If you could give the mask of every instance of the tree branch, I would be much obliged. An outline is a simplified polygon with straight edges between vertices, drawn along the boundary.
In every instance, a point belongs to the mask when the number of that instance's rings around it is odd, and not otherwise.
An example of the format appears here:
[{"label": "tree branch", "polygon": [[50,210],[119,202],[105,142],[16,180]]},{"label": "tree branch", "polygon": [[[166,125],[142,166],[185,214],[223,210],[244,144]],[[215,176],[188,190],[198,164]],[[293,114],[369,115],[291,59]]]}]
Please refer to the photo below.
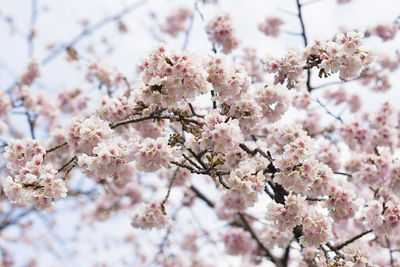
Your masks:
[{"label": "tree branch", "polygon": [[246,230],[251,234],[252,238],[256,241],[260,248],[264,251],[267,258],[269,259],[279,267],[283,267],[281,262],[276,258],[270,252],[260,240],[251,227],[249,223],[243,214],[239,212],[238,214],[241,219],[242,220]]},{"label": "tree branch", "polygon": [[334,246],[329,246],[331,250],[337,251],[350,244],[364,236],[374,231],[371,229],[366,231],[365,231],[357,235],[342,243],[338,245]]}]

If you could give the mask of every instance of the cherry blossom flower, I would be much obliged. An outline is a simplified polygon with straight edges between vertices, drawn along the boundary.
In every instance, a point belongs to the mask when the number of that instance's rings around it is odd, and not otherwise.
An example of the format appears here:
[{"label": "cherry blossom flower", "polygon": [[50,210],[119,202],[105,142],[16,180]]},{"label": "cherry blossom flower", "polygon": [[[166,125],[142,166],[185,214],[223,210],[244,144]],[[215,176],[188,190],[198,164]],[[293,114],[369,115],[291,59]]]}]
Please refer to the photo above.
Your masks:
[{"label": "cherry blossom flower", "polygon": [[136,150],[135,157],[137,161],[137,167],[140,171],[151,172],[156,170],[162,167],[168,167],[175,154],[176,148],[170,147],[168,144],[168,138],[160,137],[156,139],[146,138],[143,142],[138,144]]},{"label": "cherry blossom flower", "polygon": [[134,228],[146,229],[168,227],[171,223],[170,219],[162,212],[161,206],[157,203],[144,203],[134,212],[131,224]]},{"label": "cherry blossom flower", "polygon": [[22,73],[20,78],[21,84],[26,85],[32,85],[36,78],[37,78],[41,75],[40,66],[40,65],[36,58],[32,58],[28,64],[28,65],[24,71]]},{"label": "cherry blossom flower", "polygon": [[168,16],[166,18],[164,23],[160,27],[162,31],[167,33],[174,37],[175,37],[181,32],[185,30],[185,24],[188,18],[192,16],[193,11],[190,9],[182,7],[175,10]]},{"label": "cherry blossom flower", "polygon": [[233,50],[238,47],[240,42],[238,38],[234,27],[232,18],[230,14],[225,12],[221,12],[208,22],[206,29],[207,34],[210,41],[222,46],[224,50],[222,50],[225,54],[229,54]]},{"label": "cherry blossom flower", "polygon": [[257,245],[248,232],[246,232],[239,228],[230,228],[229,230],[222,235],[222,240],[224,241],[226,250],[228,254],[233,255],[242,255],[251,254],[257,247]]},{"label": "cherry blossom flower", "polygon": [[259,28],[260,32],[261,30],[264,34],[269,35],[275,37],[277,37],[280,33],[280,26],[284,24],[284,22],[281,18],[277,17],[267,17],[264,23],[259,24],[258,28]]},{"label": "cherry blossom flower", "polygon": [[157,104],[164,106],[176,106],[180,100],[190,99],[198,95],[207,93],[211,89],[211,85],[207,81],[207,74],[202,65],[201,59],[194,55],[186,52],[173,52],[168,54],[165,46],[162,44],[152,50],[151,54],[137,67],[144,85],[141,96],[147,102]]}]

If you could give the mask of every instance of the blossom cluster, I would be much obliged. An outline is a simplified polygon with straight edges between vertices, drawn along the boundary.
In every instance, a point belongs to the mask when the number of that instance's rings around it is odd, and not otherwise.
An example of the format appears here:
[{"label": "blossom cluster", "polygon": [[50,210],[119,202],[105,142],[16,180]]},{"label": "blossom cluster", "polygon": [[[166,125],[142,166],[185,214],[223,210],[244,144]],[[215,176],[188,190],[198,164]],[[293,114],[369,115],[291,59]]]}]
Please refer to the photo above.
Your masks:
[{"label": "blossom cluster", "polygon": [[306,47],[303,57],[306,60],[307,66],[312,67],[317,66],[320,70],[320,76],[327,76],[331,74],[339,72],[339,77],[343,80],[355,78],[360,74],[362,70],[372,62],[372,57],[370,52],[361,49],[361,47],[364,35],[361,33],[352,31],[352,32],[341,33],[337,34],[335,41],[320,41],[318,40]]},{"label": "blossom cluster", "polygon": [[261,31],[265,34],[270,36],[277,37],[280,33],[280,26],[284,24],[284,22],[281,18],[277,17],[267,17],[264,23],[260,24],[259,25],[258,27],[260,31]]},{"label": "blossom cluster", "polygon": [[386,41],[394,39],[398,30],[400,29],[400,25],[397,23],[393,23],[395,24],[379,24],[374,27],[370,30],[371,33],[378,36],[384,41]]},{"label": "blossom cluster", "polygon": [[87,118],[80,116],[74,118],[72,122],[69,126],[68,133],[68,144],[72,146],[76,152],[81,152],[92,156],[92,151],[95,146],[102,141],[109,138],[114,134],[108,123],[97,116],[93,115],[91,117]]},{"label": "blossom cluster", "polygon": [[298,51],[291,49],[286,56],[280,59],[276,58],[270,56],[266,58],[265,63],[265,70],[269,73],[275,73],[274,79],[274,83],[277,84],[279,83],[282,84],[286,81],[286,85],[288,89],[297,88],[301,88],[305,84],[303,72],[304,63],[301,55]]},{"label": "blossom cluster", "polygon": [[188,18],[192,16],[193,12],[191,9],[185,8],[180,8],[176,10],[175,10],[166,18],[164,23],[161,27],[162,31],[167,33],[174,37],[175,37],[181,32],[185,30],[185,24]]},{"label": "blossom cluster", "polygon": [[66,113],[75,114],[79,112],[81,112],[87,108],[88,100],[89,102],[90,98],[84,89],[79,87],[71,90],[67,89],[62,90],[58,95],[57,99],[59,103],[59,106],[61,111]]},{"label": "blossom cluster", "polygon": [[93,156],[90,156],[86,154],[81,154],[78,158],[78,162],[79,166],[81,166],[88,177],[93,177],[100,180],[106,178],[110,176],[116,179],[119,177],[119,173],[124,170],[124,164],[130,161],[132,155],[127,146],[127,142],[120,138],[111,138],[97,144],[92,150]]},{"label": "blossom cluster", "polygon": [[175,147],[171,147],[168,143],[168,139],[162,137],[156,138],[158,139],[147,138],[141,143],[137,144],[136,150],[135,157],[137,161],[137,166],[138,170],[146,172],[150,172],[155,171],[162,167],[168,167],[171,161],[174,157],[177,151]]},{"label": "blossom cluster", "polygon": [[306,197],[299,195],[290,195],[285,197],[285,205],[273,202],[269,204],[267,219],[271,220],[279,230],[286,232],[287,231],[291,231],[295,226],[302,225],[303,234],[300,238],[300,243],[305,246],[317,246],[329,240],[332,236],[332,218],[321,213],[313,209],[310,210],[306,202]]},{"label": "blossom cluster", "polygon": [[399,138],[397,129],[398,123],[398,111],[386,101],[376,113],[367,114],[366,120],[362,122],[358,120],[344,124],[340,129],[340,131],[342,138],[351,149],[364,152],[372,152],[378,147],[387,147],[393,150],[397,147]]},{"label": "blossom cluster", "polygon": [[131,225],[136,228],[145,229],[158,228],[167,226],[171,224],[170,220],[162,211],[160,204],[151,202],[153,203],[144,203],[134,212],[132,220]]},{"label": "blossom cluster", "polygon": [[251,83],[251,79],[248,75],[243,66],[239,64],[229,64],[226,58],[222,55],[218,54],[208,61],[207,68],[208,76],[207,80],[212,84],[214,92],[216,93],[215,99],[224,103],[231,104],[238,100],[244,92],[246,92]]},{"label": "blossom cluster", "polygon": [[40,65],[36,58],[32,58],[26,68],[22,73],[20,78],[21,84],[26,85],[31,85],[35,80],[35,79],[39,77],[41,73],[40,70]]},{"label": "blossom cluster", "polygon": [[90,82],[92,82],[96,78],[103,86],[103,84],[108,87],[114,86],[119,84],[118,83],[122,80],[122,78],[118,72],[107,62],[103,61],[95,61],[90,63],[87,67],[86,79]]},{"label": "blossom cluster", "polygon": [[271,86],[266,86],[265,88],[258,90],[256,99],[257,103],[261,106],[262,110],[262,115],[266,118],[269,123],[278,121],[281,117],[288,109],[291,103],[291,100],[288,93],[287,89],[282,86],[278,85],[273,85]]},{"label": "blossom cluster", "polygon": [[370,227],[378,234],[389,235],[393,233],[397,233],[398,235],[400,229],[399,225],[400,221],[400,202],[397,197],[393,196],[391,200],[385,201],[381,198],[377,200],[372,200],[367,204],[366,213],[366,219]]},{"label": "blossom cluster", "polygon": [[28,138],[21,140],[11,140],[5,149],[5,154],[7,161],[7,167],[9,170],[9,176],[4,180],[3,189],[8,198],[14,203],[25,205],[32,203],[39,209],[50,209],[53,205],[52,201],[57,199],[66,197],[67,189],[63,179],[56,177],[57,171],[51,164],[44,164],[44,157],[46,150],[35,140]]},{"label": "blossom cluster", "polygon": [[252,253],[256,250],[257,246],[257,245],[249,233],[239,228],[231,228],[222,235],[222,239],[225,244],[225,247],[228,254],[233,255],[248,255]]},{"label": "blossom cluster", "polygon": [[228,153],[237,149],[240,143],[244,142],[244,138],[241,132],[239,125],[239,121],[235,119],[231,119],[221,114],[217,111],[210,111],[204,119],[205,123],[204,124],[202,134],[198,140],[201,150],[211,149],[215,152]]},{"label": "blossom cluster", "polygon": [[217,14],[214,18],[210,20],[206,26],[206,31],[208,35],[209,40],[212,42],[222,46],[222,51],[226,54],[228,54],[238,47],[240,42],[238,38],[233,24],[233,20],[230,14],[225,12],[220,12],[222,13]]},{"label": "blossom cluster", "polygon": [[140,97],[148,103],[153,103],[164,107],[175,106],[182,100],[186,99],[190,99],[198,95],[210,92],[211,86],[207,81],[207,73],[203,67],[201,59],[194,55],[184,52],[172,52],[168,54],[165,45],[160,45],[153,49],[151,53],[138,67],[144,86]]},{"label": "blossom cluster", "polygon": [[[230,188],[228,193],[236,195],[236,197],[241,199],[240,203],[244,203],[246,207],[250,207],[254,205],[258,198],[258,193],[264,191],[265,182],[270,178],[263,174],[262,169],[257,168],[257,165],[263,165],[256,162],[248,161],[243,161],[239,164],[238,168],[232,171],[229,176],[226,180],[226,183]],[[240,210],[244,207],[232,205],[231,209]]]}]

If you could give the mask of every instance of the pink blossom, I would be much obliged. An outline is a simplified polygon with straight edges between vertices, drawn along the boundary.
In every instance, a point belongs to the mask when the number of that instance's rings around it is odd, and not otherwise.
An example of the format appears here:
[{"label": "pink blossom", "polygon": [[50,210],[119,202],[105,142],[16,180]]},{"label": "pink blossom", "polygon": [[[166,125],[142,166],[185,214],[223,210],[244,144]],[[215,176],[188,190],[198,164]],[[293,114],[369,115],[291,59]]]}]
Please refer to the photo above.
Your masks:
[{"label": "pink blossom", "polygon": [[170,15],[166,17],[165,22],[160,27],[162,31],[167,33],[174,37],[175,37],[181,32],[185,30],[185,24],[188,18],[192,16],[193,11],[191,9],[185,8],[182,7],[173,11]]},{"label": "pink blossom", "polygon": [[36,78],[37,78],[41,75],[40,66],[40,65],[36,58],[32,58],[28,64],[28,65],[24,71],[22,73],[20,78],[21,84],[26,85],[32,85]]},{"label": "pink blossom", "polygon": [[202,134],[199,140],[201,150],[212,148],[214,152],[227,153],[238,149],[239,144],[243,142],[244,140],[243,136],[240,129],[238,120],[234,119],[227,120],[225,116],[220,115],[217,111],[210,111],[205,118],[205,123]]},{"label": "pink blossom", "polygon": [[332,187],[329,196],[328,205],[331,216],[337,221],[344,219],[348,219],[354,216],[355,212],[358,210],[358,206],[355,200],[356,196],[355,192],[351,190],[343,188],[338,188]]},{"label": "pink blossom", "polygon": [[230,14],[225,12],[221,12],[208,22],[206,29],[207,34],[210,41],[214,42],[223,47],[223,53],[228,54],[233,50],[238,47],[240,42],[238,38],[234,27],[232,18]]},{"label": "pink blossom", "polygon": [[272,221],[277,228],[282,231],[291,230],[296,226],[302,223],[303,218],[307,213],[306,197],[299,195],[289,195],[285,197],[285,205],[279,204],[275,202],[269,203],[268,208],[267,219]]},{"label": "pink blossom", "polygon": [[93,82],[95,77],[101,84],[104,84],[105,86],[110,87],[114,85],[117,85],[119,79],[119,75],[116,71],[108,62],[102,61],[95,61],[90,63],[87,67],[86,79],[90,82]]},{"label": "pink blossom", "polygon": [[399,30],[399,25],[397,24],[387,25],[383,24],[379,24],[374,27],[371,30],[372,33],[378,36],[384,41],[386,41],[394,39],[398,30]]},{"label": "pink blossom", "polygon": [[225,56],[218,54],[208,61],[207,67],[207,71],[209,75],[207,79],[213,86],[213,90],[218,94],[215,97],[216,100],[229,104],[234,102],[239,99],[241,94],[242,94],[247,90],[251,83],[251,79],[248,75],[243,66],[238,64],[229,64]]},{"label": "pink blossom", "polygon": [[158,203],[143,203],[133,214],[131,225],[135,228],[145,229],[160,228],[168,226],[171,224],[171,220],[162,212],[161,207]]},{"label": "pink blossom", "polygon": [[257,245],[248,232],[246,232],[239,228],[230,228],[229,230],[222,235],[222,240],[224,241],[226,250],[228,254],[233,255],[248,255],[252,253],[257,247]]},{"label": "pink blossom", "polygon": [[284,21],[278,17],[267,17],[264,23],[259,24],[258,29],[267,35],[274,36],[272,37],[277,37],[280,33],[280,26],[284,24]]},{"label": "pink blossom", "polygon": [[332,230],[331,226],[333,222],[332,218],[315,211],[313,211],[306,215],[302,222],[303,228],[303,234],[300,238],[300,243],[304,246],[308,247],[309,246],[319,246],[319,245],[327,242],[332,236]]},{"label": "pink blossom", "polygon": [[58,171],[52,165],[43,163],[43,158],[46,150],[35,140],[28,138],[23,140],[11,140],[5,150],[6,152],[7,166],[10,174],[3,185],[4,192],[13,203],[25,205],[31,202],[34,203],[37,209],[51,209],[53,205],[52,201],[57,199],[66,197],[67,189],[64,180],[55,177]]},{"label": "pink blossom", "polygon": [[155,47],[151,53],[138,67],[139,72],[144,85],[140,96],[149,103],[156,104],[163,106],[176,106],[180,100],[195,98],[195,96],[206,93],[211,89],[211,85],[207,81],[207,73],[203,68],[201,59],[195,55],[184,52],[174,52],[168,53],[166,48],[162,43],[159,46]]},{"label": "pink blossom", "polygon": [[135,155],[137,162],[137,167],[140,171],[151,172],[156,170],[162,167],[168,167],[175,154],[176,148],[170,147],[168,144],[168,138],[160,137],[156,139],[147,138],[141,143],[137,144],[137,151]]},{"label": "pink blossom", "polygon": [[92,156],[92,151],[95,146],[102,141],[111,137],[113,133],[107,122],[103,120],[96,116],[92,116],[88,118],[80,117],[75,117],[71,124],[69,125],[68,142],[77,152],[82,152]]},{"label": "pink blossom", "polygon": [[264,88],[257,91],[257,95],[256,99],[258,103],[261,107],[264,118],[266,118],[268,122],[274,122],[279,120],[283,114],[287,111],[290,106],[290,98],[287,91],[283,86],[277,85],[273,85],[271,86],[267,86]]},{"label": "pink blossom", "polygon": [[265,61],[265,68],[267,72],[271,73],[275,73],[274,79],[275,77],[274,84],[279,84],[277,83],[284,84],[286,80],[286,87],[289,89],[296,88],[300,88],[304,85],[303,64],[304,66],[303,60],[299,52],[295,50],[289,50],[287,55],[283,58],[279,59],[269,56]]}]

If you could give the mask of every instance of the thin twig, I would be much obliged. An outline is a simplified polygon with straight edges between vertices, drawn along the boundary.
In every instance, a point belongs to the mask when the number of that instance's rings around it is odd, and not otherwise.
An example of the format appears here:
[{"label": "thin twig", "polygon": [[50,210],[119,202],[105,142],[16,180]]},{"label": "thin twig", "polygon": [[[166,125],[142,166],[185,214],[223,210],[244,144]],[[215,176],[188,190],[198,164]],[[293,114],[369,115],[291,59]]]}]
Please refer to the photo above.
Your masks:
[{"label": "thin twig", "polygon": [[167,201],[170,195],[171,189],[175,180],[177,176],[178,168],[174,171],[174,172],[173,176],[168,186],[168,190],[166,195],[165,197],[161,203],[161,209],[163,214],[166,215],[165,204]]},{"label": "thin twig", "polygon": [[194,192],[198,198],[202,199],[209,207],[214,208],[215,206],[214,202],[212,201],[207,197],[200,191],[194,186],[192,185],[188,188],[190,188],[190,190]]},{"label": "thin twig", "polygon": [[28,57],[30,58],[33,56],[34,52],[34,43],[35,31],[35,27],[37,16],[37,0],[31,0],[31,11],[30,26],[29,33],[27,38],[28,44]]},{"label": "thin twig", "polygon": [[256,241],[259,246],[264,252],[267,258],[269,259],[279,267],[282,267],[282,265],[279,259],[275,258],[260,240],[251,227],[247,220],[243,214],[239,212],[238,214],[242,221],[247,231],[251,234],[252,238]]},{"label": "thin twig", "polygon": [[[297,7],[298,11],[298,15],[297,13],[300,22],[301,28],[301,35],[303,39],[304,46],[305,48],[308,44],[308,41],[305,28],[305,25],[302,13],[302,5],[300,4],[300,0],[296,0]],[[307,89],[310,93],[312,91],[311,80],[311,69],[307,69],[307,78],[306,83]]]},{"label": "thin twig", "polygon": [[88,27],[83,30],[70,41],[62,45],[47,56],[43,59],[42,64],[45,65],[47,64],[59,55],[64,52],[67,47],[73,47],[83,39],[89,36],[96,31],[106,25],[117,20],[131,12],[147,2],[147,0],[141,0],[129,6],[124,8],[115,14],[111,15],[92,25]]},{"label": "thin twig", "polygon": [[323,1],[325,0],[312,0],[304,3],[302,3],[302,6],[304,6],[312,4]]},{"label": "thin twig", "polygon": [[222,175],[220,173],[218,176],[220,184],[225,188],[229,190],[231,189],[225,182],[223,179]]},{"label": "thin twig", "polygon": [[334,174],[343,175],[343,176],[352,177],[352,175],[348,173],[337,171],[333,171]]},{"label": "thin twig", "polygon": [[333,114],[318,98],[315,98],[315,100],[326,112],[328,114],[334,118],[339,121],[343,124],[344,122],[342,118],[338,115]]},{"label": "thin twig", "polygon": [[330,249],[337,251],[348,245],[364,236],[374,231],[371,229],[366,231],[365,231],[355,236],[344,242],[339,245],[335,246]]},{"label": "thin twig", "polygon": [[34,139],[36,138],[35,133],[36,116],[32,116],[27,110],[25,113],[25,114],[27,118],[28,123],[30,131],[31,138]]},{"label": "thin twig", "polygon": [[194,22],[194,15],[193,13],[189,20],[189,24],[188,28],[185,32],[184,42],[182,46],[182,51],[185,51],[188,45],[190,34],[192,30]]},{"label": "thin twig", "polygon": [[46,149],[46,154],[49,153],[53,152],[54,151],[67,145],[68,143],[66,142],[64,142],[51,148],[47,150]]},{"label": "thin twig", "polygon": [[74,161],[77,160],[77,156],[76,155],[74,156],[60,167],[57,171],[57,173],[60,173],[62,171],[70,164]]}]

